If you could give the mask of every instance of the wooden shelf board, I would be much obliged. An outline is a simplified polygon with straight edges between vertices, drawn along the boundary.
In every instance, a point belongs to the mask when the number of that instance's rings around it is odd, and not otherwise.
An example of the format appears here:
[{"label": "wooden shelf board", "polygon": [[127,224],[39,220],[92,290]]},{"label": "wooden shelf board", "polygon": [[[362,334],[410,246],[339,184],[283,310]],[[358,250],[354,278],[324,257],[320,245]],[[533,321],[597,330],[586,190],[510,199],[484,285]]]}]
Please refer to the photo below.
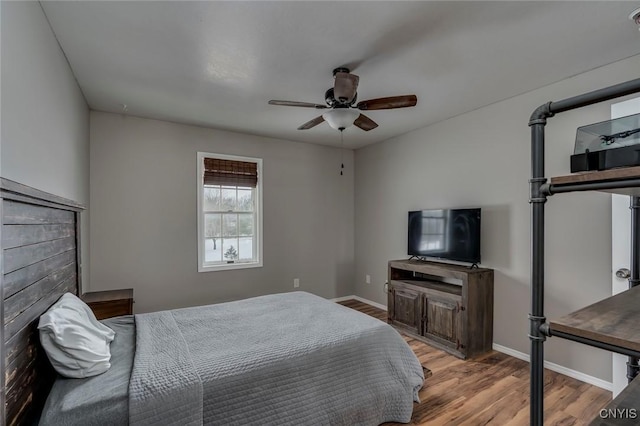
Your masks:
[{"label": "wooden shelf board", "polygon": [[586,183],[590,183],[604,181],[640,178],[640,166],[632,167],[619,168],[601,171],[594,171],[590,172],[576,173],[569,175],[554,177],[550,179],[550,184],[563,184]]},{"label": "wooden shelf board", "polygon": [[[636,417],[640,415],[637,411],[640,409],[640,376],[637,376],[615,399],[604,408],[607,412],[612,412],[621,413],[621,410],[627,414],[626,418],[604,418],[596,417],[590,424],[590,426],[612,426],[637,425],[640,420]],[[637,413],[632,419],[631,413]],[[618,415],[622,417],[622,413]]]},{"label": "wooden shelf board", "polygon": [[431,280],[400,279],[398,280],[392,280],[401,283],[428,288],[442,292],[457,295],[462,295],[462,285],[445,283],[446,282],[439,282]]},{"label": "wooden shelf board", "polygon": [[[626,180],[640,178],[640,166],[630,167],[619,168],[601,171],[585,172],[562,176],[552,177],[549,182],[551,185],[560,186],[571,184],[592,183],[614,181],[624,181]],[[640,196],[640,188],[621,188],[617,189],[613,189],[601,190],[601,192],[607,192],[635,196]]]},{"label": "wooden shelf board", "polygon": [[388,267],[401,270],[412,271],[425,274],[460,279],[466,279],[468,275],[485,273],[492,270],[485,268],[472,268],[469,266],[455,264],[451,264],[443,262],[428,261],[410,260],[404,259],[406,260],[391,260]]},{"label": "wooden shelf board", "polygon": [[593,304],[556,320],[550,321],[550,327],[552,331],[559,331],[597,341],[603,342],[636,351],[640,351],[640,333],[638,333],[638,324],[640,324],[640,285]]}]

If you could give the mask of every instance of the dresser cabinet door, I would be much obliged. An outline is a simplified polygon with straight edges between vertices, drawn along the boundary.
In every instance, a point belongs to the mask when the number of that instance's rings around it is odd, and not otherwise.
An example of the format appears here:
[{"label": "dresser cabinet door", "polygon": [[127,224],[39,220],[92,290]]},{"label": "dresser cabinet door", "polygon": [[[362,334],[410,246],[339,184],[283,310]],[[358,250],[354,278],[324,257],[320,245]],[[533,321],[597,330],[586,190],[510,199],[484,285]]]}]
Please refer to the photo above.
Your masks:
[{"label": "dresser cabinet door", "polygon": [[462,326],[461,309],[461,298],[451,295],[430,291],[425,294],[423,304],[423,316],[422,320],[423,336],[433,340],[443,345],[464,353],[464,345],[462,341],[461,324]]},{"label": "dresser cabinet door", "polygon": [[420,311],[422,296],[420,292],[411,289],[404,286],[398,286],[390,284],[390,296],[389,319],[392,324],[403,327],[414,333],[420,334],[420,319],[421,315]]}]

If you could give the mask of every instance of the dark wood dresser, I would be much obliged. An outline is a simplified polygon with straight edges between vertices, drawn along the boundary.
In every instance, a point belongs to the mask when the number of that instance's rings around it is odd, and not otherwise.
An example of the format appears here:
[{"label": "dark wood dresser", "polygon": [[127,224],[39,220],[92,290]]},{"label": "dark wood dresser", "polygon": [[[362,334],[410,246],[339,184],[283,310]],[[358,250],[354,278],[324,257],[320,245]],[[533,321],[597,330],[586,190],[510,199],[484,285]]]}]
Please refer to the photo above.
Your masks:
[{"label": "dark wood dresser", "polygon": [[82,299],[92,310],[98,320],[124,315],[129,315],[133,314],[133,289],[120,289],[118,290],[113,290],[89,292],[83,294]]},{"label": "dark wood dresser", "polygon": [[463,359],[474,357],[492,351],[493,338],[494,270],[485,268],[472,268],[465,266],[444,263],[413,260],[396,260],[388,262],[388,323],[418,339]]}]

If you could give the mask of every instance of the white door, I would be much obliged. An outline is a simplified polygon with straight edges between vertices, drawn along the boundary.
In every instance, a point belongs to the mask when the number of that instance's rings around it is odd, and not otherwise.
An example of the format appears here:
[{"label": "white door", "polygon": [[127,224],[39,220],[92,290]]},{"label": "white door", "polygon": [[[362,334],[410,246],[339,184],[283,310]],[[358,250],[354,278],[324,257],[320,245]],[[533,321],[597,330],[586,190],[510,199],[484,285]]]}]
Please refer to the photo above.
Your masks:
[{"label": "white door", "polygon": [[[629,208],[631,198],[627,196],[614,194],[612,197],[612,294],[616,294],[627,289],[628,289],[628,280],[616,277],[616,271],[622,268],[629,269],[630,263],[630,226],[631,216]],[[613,370],[612,374],[613,384],[613,397],[615,398],[626,386],[628,382],[626,375],[626,367],[627,357],[619,354],[613,354]],[[640,98],[633,99],[611,105],[611,118],[617,118],[640,113]]]}]

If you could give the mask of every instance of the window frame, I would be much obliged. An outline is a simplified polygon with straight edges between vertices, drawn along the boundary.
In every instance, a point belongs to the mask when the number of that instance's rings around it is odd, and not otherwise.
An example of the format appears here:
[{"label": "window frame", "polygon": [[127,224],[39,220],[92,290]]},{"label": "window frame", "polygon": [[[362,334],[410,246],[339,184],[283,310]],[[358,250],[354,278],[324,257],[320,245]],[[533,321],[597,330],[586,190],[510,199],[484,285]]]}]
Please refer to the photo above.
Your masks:
[{"label": "window frame", "polygon": [[[262,171],[262,159],[260,158],[203,152],[197,152],[197,230],[198,260],[198,272],[208,272],[263,267],[263,211],[262,182],[263,178]],[[256,261],[248,262],[209,264],[205,263],[205,247],[204,222],[205,214],[203,206],[204,190],[204,184],[203,180],[204,172],[204,158],[214,158],[228,160],[242,161],[256,163],[257,167],[258,179],[255,189],[255,227],[254,234],[256,254]]]}]

